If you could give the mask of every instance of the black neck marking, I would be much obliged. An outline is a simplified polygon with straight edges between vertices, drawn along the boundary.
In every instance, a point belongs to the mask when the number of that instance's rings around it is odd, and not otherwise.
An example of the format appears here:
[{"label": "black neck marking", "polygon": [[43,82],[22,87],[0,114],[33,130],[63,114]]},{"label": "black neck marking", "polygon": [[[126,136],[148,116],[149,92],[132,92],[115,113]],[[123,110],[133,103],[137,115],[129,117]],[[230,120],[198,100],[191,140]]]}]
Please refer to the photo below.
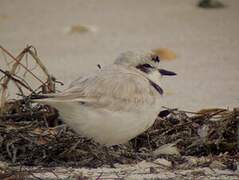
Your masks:
[{"label": "black neck marking", "polygon": [[150,83],[156,90],[160,95],[164,95],[162,94],[164,93],[162,88],[158,85],[149,79],[148,79]]}]

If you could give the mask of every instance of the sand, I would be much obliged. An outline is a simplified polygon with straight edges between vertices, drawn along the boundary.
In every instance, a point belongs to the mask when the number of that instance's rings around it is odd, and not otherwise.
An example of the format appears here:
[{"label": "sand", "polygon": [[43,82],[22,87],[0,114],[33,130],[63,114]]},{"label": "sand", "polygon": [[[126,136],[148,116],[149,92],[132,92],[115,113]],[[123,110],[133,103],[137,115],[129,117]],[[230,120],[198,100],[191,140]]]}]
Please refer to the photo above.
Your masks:
[{"label": "sand", "polygon": [[123,0],[90,0],[86,1],[80,0],[65,1],[55,0],[48,1],[36,0],[0,0],[0,44],[12,52],[16,54],[28,44],[34,45],[37,49],[40,57],[54,75],[65,83],[66,87],[72,79],[76,78],[80,74],[95,70],[98,63],[104,66],[112,63],[119,53],[127,50],[142,49],[169,48],[177,54],[177,59],[169,62],[163,62],[162,66],[178,73],[178,77],[164,79],[162,83],[166,93],[162,101],[162,105],[170,107],[196,111],[202,108],[216,107],[233,108],[239,105],[239,35],[239,0],[225,0],[227,7],[222,9],[201,9],[196,6],[197,0]]},{"label": "sand", "polygon": [[[238,36],[239,28],[239,0],[229,0],[225,1],[227,8],[206,10],[196,7],[197,1],[189,0],[178,1],[174,0],[129,0],[120,0],[114,1],[108,0],[70,1],[63,1],[53,0],[49,1],[13,0],[1,0],[0,5],[0,44],[14,53],[18,53],[27,44],[35,45],[41,58],[57,78],[64,81],[66,85],[80,74],[95,70],[98,63],[103,66],[112,63],[119,53],[127,50],[142,49],[151,49],[165,47],[174,51],[178,57],[175,61],[163,63],[163,66],[178,72],[178,78],[169,78],[162,82],[166,92],[163,105],[171,107],[176,107],[187,110],[197,110],[207,107],[234,107],[239,105],[239,70],[239,40]],[[89,27],[90,31],[81,33],[69,33],[72,26],[79,25]]]}]

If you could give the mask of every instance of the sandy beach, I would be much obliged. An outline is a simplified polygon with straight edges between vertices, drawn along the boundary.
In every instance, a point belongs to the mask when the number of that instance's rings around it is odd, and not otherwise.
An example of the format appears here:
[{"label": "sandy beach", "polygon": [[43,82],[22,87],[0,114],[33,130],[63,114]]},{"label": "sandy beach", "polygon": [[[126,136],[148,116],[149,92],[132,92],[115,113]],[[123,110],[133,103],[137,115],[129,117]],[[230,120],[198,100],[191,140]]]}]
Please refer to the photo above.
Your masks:
[{"label": "sandy beach", "polygon": [[[86,1],[58,1],[52,0],[47,2],[26,0],[22,1],[13,0],[13,1],[1,0],[0,5],[0,41],[1,45],[16,54],[28,44],[35,45],[41,58],[48,67],[50,72],[67,85],[73,79],[82,73],[95,70],[97,64],[106,65],[112,63],[120,53],[129,50],[140,49],[169,48],[177,54],[177,60],[165,63],[161,65],[177,72],[178,78],[169,78],[162,82],[166,93],[163,105],[171,107],[176,107],[188,110],[197,110],[207,107],[234,107],[239,105],[239,92],[239,64],[238,60],[239,50],[239,40],[238,36],[239,26],[238,20],[239,14],[239,2],[235,0],[229,0],[225,2],[228,7],[221,9],[201,9],[196,6],[197,1],[187,0],[182,1],[168,0],[139,1],[135,0],[128,1],[124,0],[118,1],[103,0],[99,1],[92,0]],[[88,32],[76,32],[70,33],[71,28],[80,25],[90,28]]]}]

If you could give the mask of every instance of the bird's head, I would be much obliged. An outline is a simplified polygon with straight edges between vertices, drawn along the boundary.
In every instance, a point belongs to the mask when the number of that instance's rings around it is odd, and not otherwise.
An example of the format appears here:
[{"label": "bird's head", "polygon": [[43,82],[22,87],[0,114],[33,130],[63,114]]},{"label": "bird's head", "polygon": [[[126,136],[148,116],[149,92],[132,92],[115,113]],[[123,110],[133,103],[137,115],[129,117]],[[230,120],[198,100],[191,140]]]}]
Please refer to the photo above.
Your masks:
[{"label": "bird's head", "polygon": [[118,64],[123,65],[129,67],[133,67],[142,72],[141,74],[142,74],[153,83],[156,85],[159,85],[160,78],[164,76],[174,76],[177,74],[174,72],[163,69],[161,69],[159,65],[160,59],[160,57],[152,51],[148,52],[136,51],[137,52],[132,51],[128,51],[124,53],[123,53],[116,59],[115,64]]}]

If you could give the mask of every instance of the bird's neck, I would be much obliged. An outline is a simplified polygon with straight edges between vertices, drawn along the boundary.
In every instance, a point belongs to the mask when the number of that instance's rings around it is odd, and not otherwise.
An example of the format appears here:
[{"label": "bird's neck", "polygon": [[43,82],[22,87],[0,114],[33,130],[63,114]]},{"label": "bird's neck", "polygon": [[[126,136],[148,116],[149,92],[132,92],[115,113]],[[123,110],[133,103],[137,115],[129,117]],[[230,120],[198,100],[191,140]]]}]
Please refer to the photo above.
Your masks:
[{"label": "bird's neck", "polygon": [[160,80],[161,77],[159,73],[157,72],[156,71],[149,74],[147,74],[134,67],[125,67],[124,65],[124,69],[125,68],[129,70],[131,71],[129,72],[134,72],[136,74],[140,76],[146,80],[147,80],[154,90],[155,90],[161,95],[163,95],[163,89],[161,88],[161,84],[159,80]]}]

